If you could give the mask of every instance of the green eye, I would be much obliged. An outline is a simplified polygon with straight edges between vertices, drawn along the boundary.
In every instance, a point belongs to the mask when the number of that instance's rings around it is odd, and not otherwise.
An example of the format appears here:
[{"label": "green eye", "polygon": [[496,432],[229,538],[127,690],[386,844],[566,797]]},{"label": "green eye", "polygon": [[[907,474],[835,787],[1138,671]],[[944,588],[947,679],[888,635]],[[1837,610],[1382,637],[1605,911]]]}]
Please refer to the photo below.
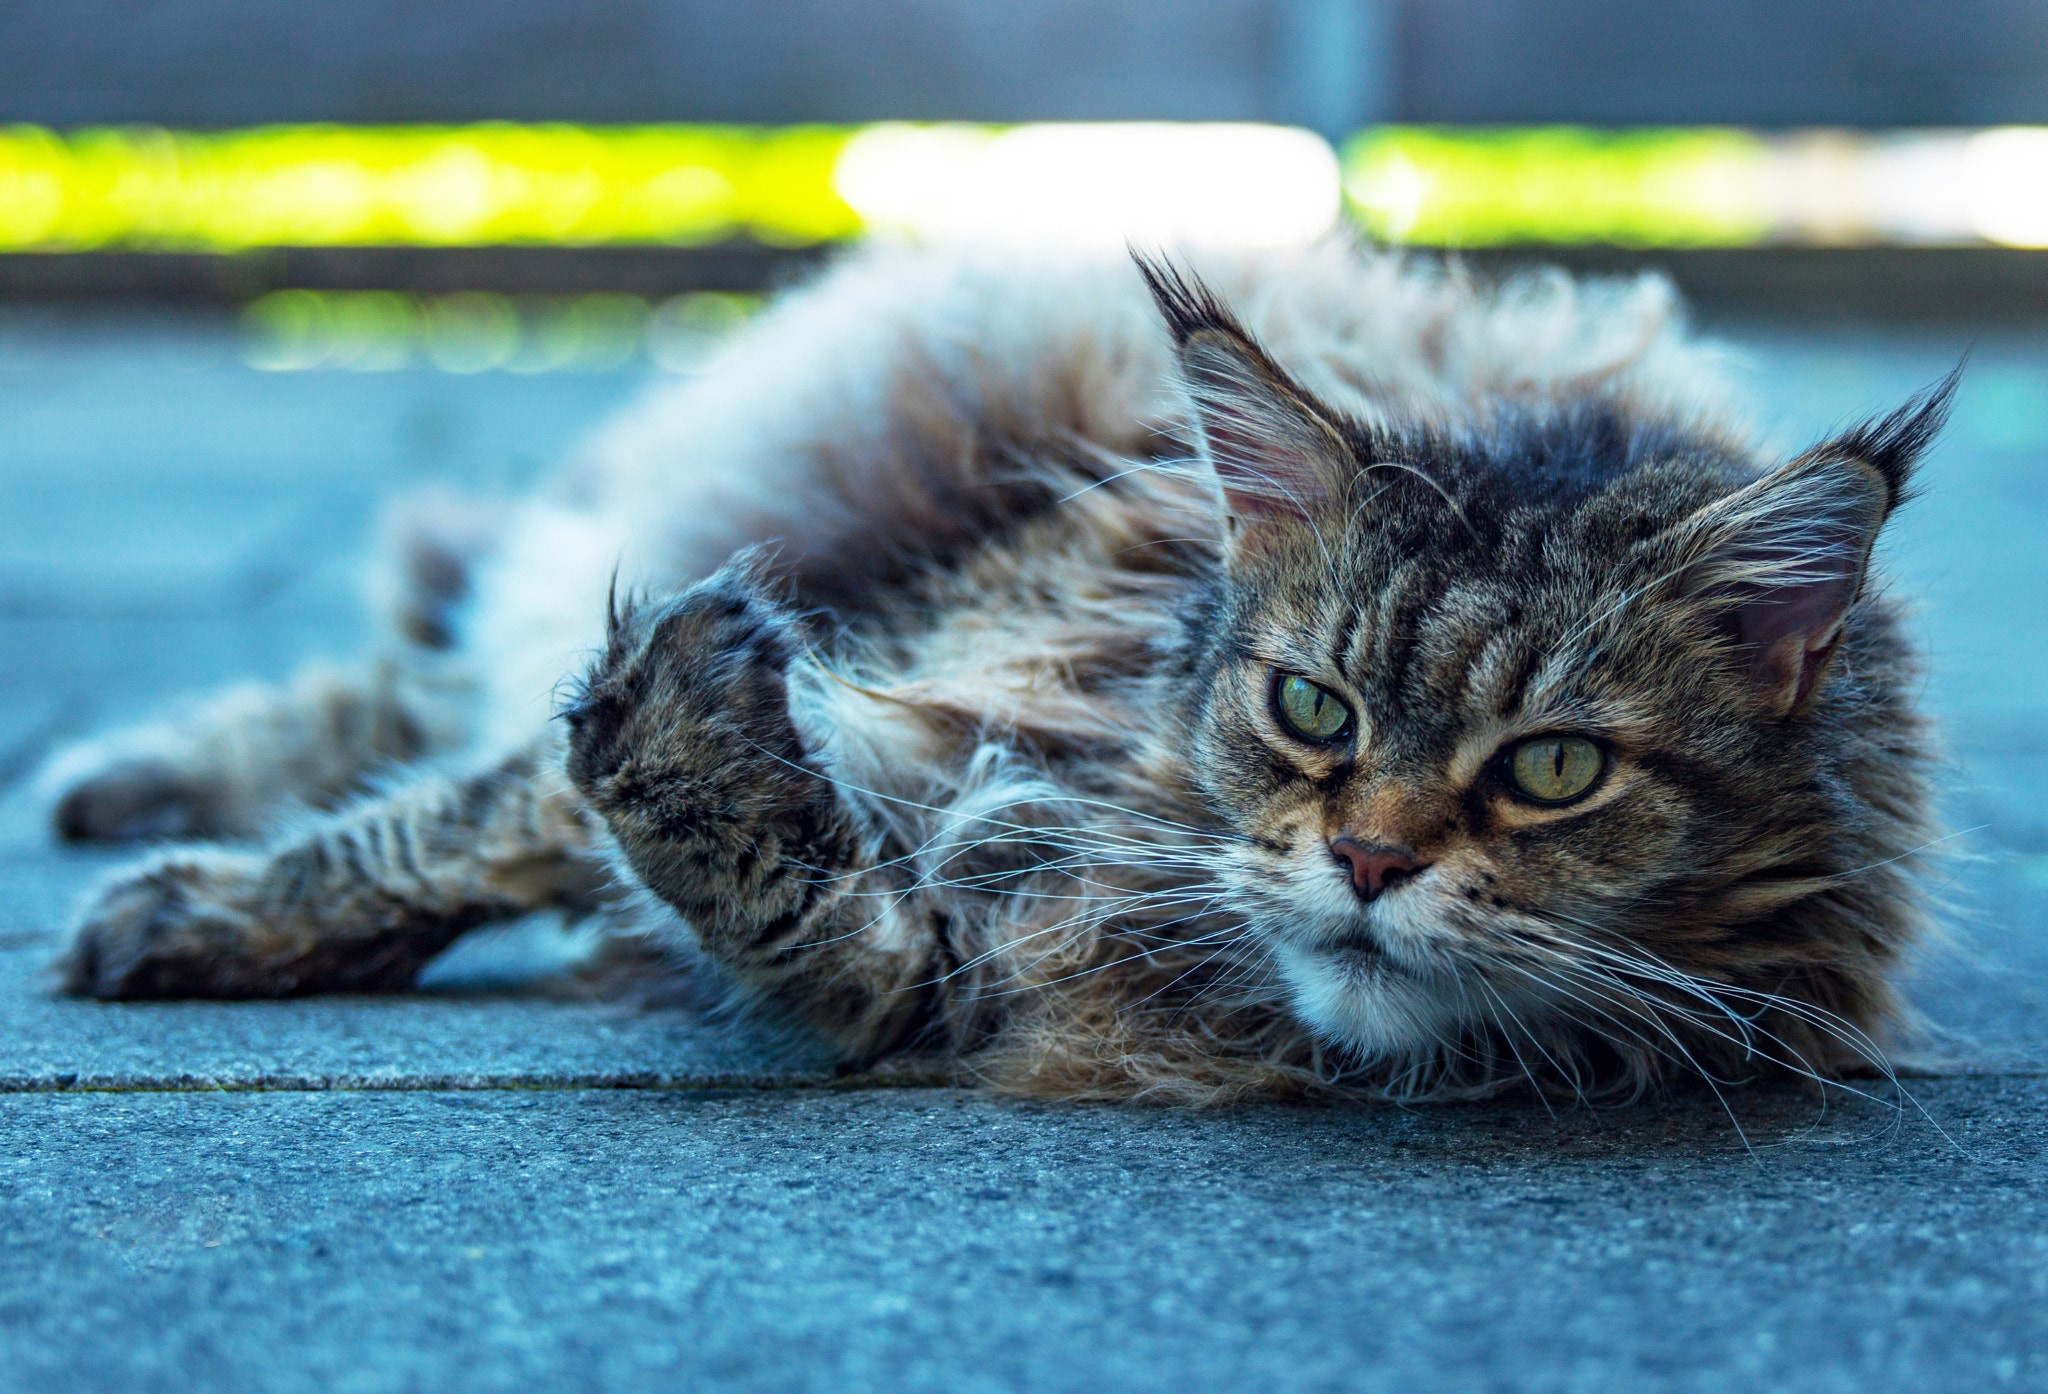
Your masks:
[{"label": "green eye", "polygon": [[1534,801],[1549,804],[1569,803],[1590,791],[1603,772],[1605,760],[1601,747],[1586,738],[1565,735],[1537,737],[1514,746],[1507,762],[1509,776],[1518,793]]},{"label": "green eye", "polygon": [[1321,744],[1333,743],[1348,732],[1353,717],[1349,707],[1333,693],[1305,678],[1292,675],[1279,676],[1275,689],[1275,706],[1282,724],[1294,735],[1309,742]]}]

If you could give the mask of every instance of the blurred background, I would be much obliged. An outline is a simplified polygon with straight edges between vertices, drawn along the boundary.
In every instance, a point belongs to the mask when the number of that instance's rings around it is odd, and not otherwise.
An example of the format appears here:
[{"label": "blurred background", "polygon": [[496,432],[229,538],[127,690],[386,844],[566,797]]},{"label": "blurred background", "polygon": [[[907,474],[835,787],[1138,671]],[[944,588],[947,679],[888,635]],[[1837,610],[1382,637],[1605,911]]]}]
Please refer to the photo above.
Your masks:
[{"label": "blurred background", "polygon": [[1285,242],[1347,222],[1384,239],[1484,253],[1537,246],[1579,266],[1657,263],[1714,303],[1807,311],[1953,312],[1959,294],[2004,317],[2048,305],[2048,278],[2022,249],[2048,244],[2048,131],[2048,28],[2048,8],[2023,0],[1737,0],[1694,6],[1599,0],[595,0],[455,0],[294,6],[277,0],[14,0],[0,14],[0,291],[15,299],[118,295],[244,302],[273,289],[673,293],[756,290],[826,247],[867,232],[1119,239],[1126,234]]},{"label": "blurred background", "polygon": [[650,378],[689,370],[769,292],[866,234],[1085,245],[1301,242],[1343,227],[1492,267],[1532,261],[1673,277],[1752,386],[1762,420],[1789,448],[1855,415],[1883,410],[1971,354],[1957,425],[1897,555],[1926,607],[1935,694],[1971,764],[1964,818],[2003,826],[2009,847],[2048,869],[2048,832],[1993,788],[2048,758],[2037,717],[2048,657],[2048,618],[2020,598],[2040,593],[2048,375],[2048,7],[2026,0],[1727,0],[1711,5],[1552,0],[457,0],[316,5],[270,0],[12,0],[0,8],[0,619],[8,635],[0,773],[25,768],[57,735],[170,689],[353,642],[353,574],[381,498],[412,483],[517,488]]}]

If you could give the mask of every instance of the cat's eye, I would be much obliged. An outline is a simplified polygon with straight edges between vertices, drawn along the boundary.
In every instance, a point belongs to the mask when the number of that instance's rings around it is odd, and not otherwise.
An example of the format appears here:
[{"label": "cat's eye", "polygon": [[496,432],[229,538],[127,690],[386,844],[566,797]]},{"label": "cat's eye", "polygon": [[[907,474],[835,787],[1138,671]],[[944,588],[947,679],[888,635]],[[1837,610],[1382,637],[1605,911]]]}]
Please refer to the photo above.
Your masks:
[{"label": "cat's eye", "polygon": [[1299,675],[1278,675],[1274,689],[1274,705],[1280,721],[1290,733],[1303,740],[1317,744],[1332,744],[1347,735],[1352,723],[1352,711],[1339,697],[1317,684]]},{"label": "cat's eye", "polygon": [[1504,763],[1508,777],[1516,792],[1531,801],[1547,804],[1569,803],[1591,791],[1604,771],[1606,759],[1602,748],[1591,740],[1572,735],[1549,735],[1526,740],[1513,747]]}]

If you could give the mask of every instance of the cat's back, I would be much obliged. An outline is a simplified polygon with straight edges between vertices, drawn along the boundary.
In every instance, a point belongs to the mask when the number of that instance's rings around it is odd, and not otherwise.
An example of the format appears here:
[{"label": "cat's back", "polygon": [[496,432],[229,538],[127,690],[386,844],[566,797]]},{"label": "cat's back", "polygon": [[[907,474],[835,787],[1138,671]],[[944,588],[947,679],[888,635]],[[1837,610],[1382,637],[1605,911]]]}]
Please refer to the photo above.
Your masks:
[{"label": "cat's back", "polygon": [[[698,374],[657,388],[595,436],[517,515],[480,579],[470,632],[495,680],[490,701],[517,727],[548,708],[542,693],[596,641],[609,585],[664,591],[706,575],[739,546],[772,541],[817,604],[854,608],[936,562],[949,567],[1060,503],[1066,492],[1046,485],[1043,468],[1103,476],[1190,453],[1191,438],[1165,332],[1130,259],[1112,252],[1064,255],[869,248],[778,300]],[[1454,266],[1333,241],[1293,251],[1189,254],[1184,261],[1226,299],[1282,365],[1338,409],[1369,419],[1459,423],[1599,392],[1656,415],[1726,415],[1717,358],[1685,337],[1673,296],[1660,280],[1589,284],[1552,272],[1489,285]]]},{"label": "cat's back", "polygon": [[[639,513],[666,500],[692,507],[702,501],[699,459],[711,445],[732,474],[786,476],[792,461],[855,474],[867,461],[916,468],[936,445],[975,440],[1027,446],[1072,441],[1127,456],[1160,449],[1160,436],[1186,435],[1166,337],[1140,277],[1125,255],[875,248],[854,253],[812,283],[784,295],[698,376],[655,389],[590,443],[568,473],[579,496],[614,495]],[[1604,393],[1657,416],[1727,416],[1732,408],[1719,352],[1688,337],[1674,292],[1660,277],[1591,281],[1544,269],[1492,282],[1450,263],[1332,240],[1297,250],[1191,253],[1181,259],[1225,300],[1282,366],[1341,411],[1453,424],[1508,404],[1524,408]]]}]

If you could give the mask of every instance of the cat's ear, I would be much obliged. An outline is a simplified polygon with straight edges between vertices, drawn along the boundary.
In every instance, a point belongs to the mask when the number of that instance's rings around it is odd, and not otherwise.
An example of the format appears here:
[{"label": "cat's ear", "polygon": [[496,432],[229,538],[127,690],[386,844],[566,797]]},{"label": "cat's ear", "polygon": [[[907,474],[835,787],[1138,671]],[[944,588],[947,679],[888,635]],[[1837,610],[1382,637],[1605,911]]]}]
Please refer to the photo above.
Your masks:
[{"label": "cat's ear", "polygon": [[1331,413],[1272,360],[1214,294],[1198,280],[1169,265],[1132,254],[1173,338],[1184,383],[1192,401],[1201,454],[1214,470],[1234,519],[1245,524],[1310,517],[1342,495],[1348,449]]},{"label": "cat's ear", "polygon": [[1762,705],[1774,716],[1792,715],[1806,706],[1835,651],[1846,616],[1863,589],[1873,546],[1883,524],[1907,495],[1912,468],[1946,420],[1958,378],[1955,373],[1893,413],[1823,443],[1757,481],[1698,512],[1680,529],[1688,558],[1677,575],[1688,597],[1712,605],[1742,667],[1756,683]]}]

